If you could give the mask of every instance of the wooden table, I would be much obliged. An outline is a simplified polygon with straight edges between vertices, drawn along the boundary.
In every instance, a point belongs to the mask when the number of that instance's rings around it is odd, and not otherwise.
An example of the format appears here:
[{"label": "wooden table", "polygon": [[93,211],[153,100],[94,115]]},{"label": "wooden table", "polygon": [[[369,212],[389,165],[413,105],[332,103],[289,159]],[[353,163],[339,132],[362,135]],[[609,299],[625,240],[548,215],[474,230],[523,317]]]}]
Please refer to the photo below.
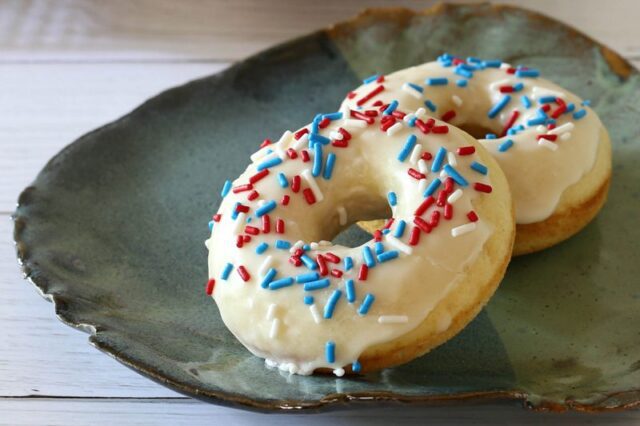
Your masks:
[{"label": "wooden table", "polygon": [[[61,424],[169,424],[174,425],[225,424],[369,424],[424,423],[436,424],[505,423],[640,423],[640,410],[591,416],[575,413],[560,415],[528,412],[513,404],[454,407],[431,407],[359,408],[314,416],[262,415],[200,403],[152,383],[87,345],[87,336],[57,322],[52,307],[37,296],[36,291],[22,279],[15,260],[10,217],[19,191],[29,184],[48,159],[68,143],[93,128],[121,116],[160,90],[224,69],[231,63],[270,45],[352,16],[366,6],[399,5],[423,9],[433,2],[372,0],[368,1],[222,0],[208,1],[137,0],[108,2],[27,0],[0,0],[0,217],[0,388],[0,425]],[[527,5],[574,25],[640,65],[640,6],[638,1],[568,1],[544,0]]]}]

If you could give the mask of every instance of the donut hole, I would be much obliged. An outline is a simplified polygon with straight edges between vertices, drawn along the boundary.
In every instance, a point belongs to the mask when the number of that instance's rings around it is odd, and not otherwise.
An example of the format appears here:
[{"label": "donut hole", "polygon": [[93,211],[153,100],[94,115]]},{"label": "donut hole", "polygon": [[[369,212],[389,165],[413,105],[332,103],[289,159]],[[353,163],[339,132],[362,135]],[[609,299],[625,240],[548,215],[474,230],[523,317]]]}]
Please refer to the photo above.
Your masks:
[{"label": "donut hole", "polygon": [[496,134],[500,134],[502,131],[502,129],[492,129],[482,124],[470,122],[466,122],[456,126],[472,136],[476,139],[485,139],[487,134],[491,133]]},{"label": "donut hole", "polygon": [[358,247],[368,242],[373,237],[368,232],[356,225],[356,222],[363,221],[374,221],[378,222],[381,220],[385,221],[392,216],[392,211],[385,197],[374,194],[369,193],[365,194],[354,194],[344,205],[347,215],[347,223],[341,226],[339,224],[331,229],[326,229],[329,238],[325,238],[333,243],[352,248]]}]

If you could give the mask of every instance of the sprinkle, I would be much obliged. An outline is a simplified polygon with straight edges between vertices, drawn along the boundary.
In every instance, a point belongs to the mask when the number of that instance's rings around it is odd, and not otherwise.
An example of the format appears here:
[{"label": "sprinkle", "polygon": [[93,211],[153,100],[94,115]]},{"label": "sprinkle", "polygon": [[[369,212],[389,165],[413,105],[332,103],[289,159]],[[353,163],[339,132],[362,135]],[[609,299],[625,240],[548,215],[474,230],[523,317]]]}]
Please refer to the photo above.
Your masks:
[{"label": "sprinkle", "polygon": [[384,90],[384,86],[382,85],[378,85],[377,87],[367,94],[358,100],[356,103],[357,106],[361,106],[368,101]]},{"label": "sprinkle", "polygon": [[377,257],[378,262],[382,263],[396,258],[398,257],[399,253],[397,250],[391,250],[378,254]]},{"label": "sprinkle", "polygon": [[269,268],[269,269],[264,276],[261,282],[260,281],[260,286],[263,288],[267,288],[277,273],[276,269],[272,268]]},{"label": "sprinkle", "polygon": [[237,269],[237,271],[242,280],[246,282],[250,280],[251,276],[243,265],[240,265]]},{"label": "sprinkle", "polygon": [[460,79],[456,81],[456,85],[459,87],[466,87],[468,82],[468,80],[464,79]]},{"label": "sprinkle", "polygon": [[439,178],[435,178],[429,185],[426,189],[423,195],[425,198],[433,194],[441,184],[441,180]]},{"label": "sprinkle", "polygon": [[413,168],[409,168],[407,171],[408,175],[417,180],[425,179],[426,177],[426,175],[418,171]]},{"label": "sprinkle", "polygon": [[476,222],[471,222],[451,229],[451,233],[452,237],[457,237],[463,235],[472,231],[476,229]]},{"label": "sprinkle", "polygon": [[324,169],[323,175],[324,179],[329,180],[331,179],[332,173],[334,166],[336,158],[336,155],[333,153],[328,153],[327,158]]},{"label": "sprinkle", "polygon": [[318,143],[314,145],[314,156],[312,170],[312,175],[315,177],[319,176],[321,172],[322,168],[323,155],[322,150],[322,145]]},{"label": "sprinkle", "polygon": [[416,216],[421,216],[435,201],[435,200],[433,196],[428,196],[418,207],[414,212],[415,217]]},{"label": "sprinkle", "polygon": [[407,323],[409,318],[405,315],[382,315],[378,317],[378,323],[383,324],[394,324]]},{"label": "sprinkle", "polygon": [[386,130],[387,135],[390,136],[394,135],[396,133],[403,128],[403,126],[401,122],[397,122],[394,124]]},{"label": "sprinkle", "polygon": [[498,146],[498,151],[501,152],[505,152],[513,146],[513,142],[511,139],[507,139]]},{"label": "sprinkle", "polygon": [[213,231],[214,225],[215,222],[213,220],[208,222],[208,227],[210,231]]},{"label": "sprinkle", "polygon": [[447,151],[444,147],[440,147],[436,154],[436,155],[432,163],[431,170],[433,172],[437,172],[441,169],[442,165],[443,162],[446,155]]},{"label": "sprinkle", "polygon": [[413,150],[416,143],[417,138],[415,135],[411,134],[412,135],[409,135],[405,143],[405,144],[398,155],[397,159],[402,162],[404,162],[407,157],[412,150]]},{"label": "sprinkle", "polygon": [[474,189],[477,191],[487,193],[491,193],[492,191],[492,187],[489,185],[484,184],[479,182],[475,182],[477,183],[474,183]]},{"label": "sprinkle", "polygon": [[417,99],[422,99],[422,96],[424,89],[421,87],[412,83],[404,83],[401,88],[403,91],[416,98]]},{"label": "sprinkle", "polygon": [[259,272],[259,276],[260,276],[264,277],[268,271],[270,269],[273,262],[273,257],[269,254],[264,260],[261,265],[258,272]]},{"label": "sprinkle", "polygon": [[232,229],[233,234],[239,234],[240,232],[241,227],[244,225],[246,216],[245,213],[238,213]]},{"label": "sprinkle", "polygon": [[347,300],[350,303],[354,303],[356,299],[355,288],[354,282],[352,279],[348,279],[345,283],[345,287]]},{"label": "sprinkle", "polygon": [[[412,254],[412,248],[409,246],[405,244],[393,236],[387,234],[386,238],[387,242],[394,247],[400,251],[408,255]],[[382,262],[379,257],[378,261]]]},{"label": "sprinkle", "polygon": [[391,191],[387,194],[388,201],[391,207],[398,205],[397,204],[397,197],[395,192]]},{"label": "sprinkle", "polygon": [[371,76],[366,78],[363,80],[363,84],[368,84],[375,81],[379,78],[379,74],[375,74]]},{"label": "sprinkle", "polygon": [[417,245],[419,243],[420,235],[420,230],[418,227],[414,226],[410,234],[409,245],[413,246]]},{"label": "sprinkle", "polygon": [[315,201],[319,202],[323,201],[324,197],[313,176],[309,169],[304,169],[301,174],[311,189],[315,198]]},{"label": "sprinkle", "polygon": [[269,289],[271,290],[275,290],[290,286],[294,283],[294,278],[292,277],[286,277],[269,283]]},{"label": "sprinkle", "polygon": [[555,151],[558,149],[558,145],[545,139],[541,139],[538,141],[538,145],[539,145],[551,150],[551,151]]},{"label": "sprinkle", "polygon": [[[375,250],[373,251],[377,254],[380,254],[384,252],[384,247],[381,241],[377,241],[377,239],[375,245]],[[381,231],[380,232],[379,230],[375,232],[380,236],[381,235]]]},{"label": "sprinkle", "polygon": [[559,134],[563,133],[568,132],[574,129],[575,125],[571,122],[567,122],[560,126],[554,128],[548,131],[549,134]]},{"label": "sprinkle", "polygon": [[573,118],[577,120],[581,119],[582,118],[587,114],[587,110],[586,109],[582,109],[574,113],[573,114]]},{"label": "sprinkle", "polygon": [[262,254],[267,250],[269,246],[266,242],[263,242],[257,246],[255,250],[256,253],[258,254]]},{"label": "sprinkle", "polygon": [[457,154],[463,156],[470,155],[474,153],[475,153],[475,147],[473,146],[463,146],[465,147],[460,147],[456,149]]},{"label": "sprinkle", "polygon": [[353,362],[351,368],[352,372],[357,373],[361,371],[361,365],[357,360]]},{"label": "sprinkle", "polygon": [[491,118],[495,118],[502,109],[509,103],[511,99],[511,95],[504,95],[497,103],[492,106],[488,113],[488,117]]},{"label": "sprinkle", "polygon": [[539,76],[539,71],[535,69],[517,69],[515,72],[515,76],[523,78],[524,77],[534,78]]},{"label": "sprinkle", "polygon": [[280,321],[278,318],[274,318],[272,322],[269,334],[269,338],[272,339],[276,338],[278,334],[280,325]]},{"label": "sprinkle", "polygon": [[276,316],[276,311],[278,307],[278,305],[274,303],[273,303],[271,304],[270,304],[267,311],[266,318],[268,321],[273,320]]},{"label": "sprinkle", "polygon": [[280,187],[283,188],[287,188],[289,183],[288,184],[288,180],[286,177],[283,173],[279,173],[278,175],[278,179]]},{"label": "sprinkle", "polygon": [[205,288],[205,293],[210,296],[213,292],[215,284],[215,279],[212,278],[208,280],[208,281]]},{"label": "sprinkle", "polygon": [[233,264],[229,263],[227,263],[224,268],[221,275],[221,278],[226,281],[230,275],[230,274],[233,269]]},{"label": "sprinkle", "polygon": [[409,162],[412,164],[416,164],[417,162],[421,157],[422,149],[422,145],[418,144],[416,144],[413,149],[410,156]]},{"label": "sprinkle", "polygon": [[444,167],[445,172],[457,183],[461,186],[466,186],[469,184],[468,183],[464,177],[456,170],[450,165],[447,163]]},{"label": "sprinkle", "polygon": [[375,298],[371,293],[367,293],[365,296],[363,301],[358,311],[358,314],[362,316],[366,315],[370,309],[371,306],[375,300]]},{"label": "sprinkle", "polygon": [[261,228],[263,233],[269,233],[271,228],[271,224],[270,217],[267,215],[263,215],[261,219]]},{"label": "sprinkle", "polygon": [[324,313],[323,317],[326,319],[332,318],[336,305],[342,294],[342,290],[336,289],[331,295],[328,300],[324,308]]},{"label": "sprinkle", "polygon": [[471,169],[483,175],[486,175],[488,171],[488,168],[482,164],[475,161],[470,165],[470,167]]},{"label": "sprinkle", "polygon": [[270,200],[262,206],[257,209],[255,213],[257,217],[261,217],[268,213],[274,209],[275,209],[277,205],[275,201],[274,200]]},{"label": "sprinkle", "polygon": [[375,266],[375,261],[373,255],[369,246],[364,246],[362,250],[363,258],[364,262],[368,268],[371,268]]},{"label": "sprinkle", "polygon": [[394,237],[397,238],[401,238],[404,232],[406,226],[406,222],[403,220],[399,220],[394,233]]},{"label": "sprinkle", "polygon": [[308,296],[304,296],[304,298],[303,300],[306,305],[312,305],[314,302],[314,297],[309,295]]},{"label": "sprinkle", "polygon": [[297,283],[302,284],[307,283],[318,280],[320,277],[318,273],[316,272],[311,272],[303,274],[297,275],[295,279]]},{"label": "sprinkle", "polygon": [[[451,120],[456,117],[456,113],[454,110],[450,110],[446,112],[441,116],[441,120],[445,122],[449,122]],[[445,133],[449,130],[446,131],[436,130],[436,127],[432,127],[432,132],[437,133]],[[443,126],[437,126],[438,129]]]},{"label": "sprinkle", "polygon": [[304,290],[307,291],[313,291],[322,289],[326,288],[330,286],[330,281],[328,278],[324,278],[322,279],[321,279],[304,283]]},{"label": "sprinkle", "polygon": [[450,204],[452,204],[460,198],[463,194],[462,190],[458,188],[447,198],[447,202]]},{"label": "sprinkle", "polygon": [[449,164],[453,167],[456,167],[457,165],[457,161],[454,153],[452,152],[448,152],[447,156],[447,160]]},{"label": "sprinkle", "polygon": [[346,256],[344,259],[344,269],[345,271],[349,271],[353,266],[353,260],[350,256]]},{"label": "sprinkle", "polygon": [[523,106],[528,109],[529,108],[532,106],[531,102],[527,96],[526,95],[522,95],[520,99]]},{"label": "sprinkle", "polygon": [[221,195],[223,198],[228,194],[231,189],[232,185],[232,183],[230,180],[226,180],[221,191]]},{"label": "sprinkle", "polygon": [[335,362],[335,343],[332,341],[327,341],[325,345],[325,357],[327,362],[331,364]]},{"label": "sprinkle", "polygon": [[291,243],[289,241],[281,240],[276,240],[275,247],[279,249],[287,250],[291,247]]},{"label": "sprinkle", "polygon": [[463,101],[462,100],[459,96],[455,95],[453,95],[452,98],[453,103],[458,107],[462,106],[463,105]]},{"label": "sprinkle", "polygon": [[471,222],[475,222],[478,221],[478,217],[476,213],[472,210],[467,213],[467,217]]},{"label": "sprinkle", "polygon": [[426,84],[430,86],[448,85],[448,79],[443,77],[441,78],[427,78],[425,81]]},{"label": "sprinkle", "polygon": [[358,277],[359,280],[362,281],[366,281],[368,276],[368,269],[369,269],[366,264],[362,264],[359,270]]},{"label": "sprinkle", "polygon": [[276,166],[282,163],[282,159],[276,156],[264,161],[257,166],[257,170],[260,171]]},{"label": "sprinkle", "polygon": [[398,102],[397,100],[393,100],[384,111],[383,114],[386,115],[390,115],[395,111],[398,106]]},{"label": "sprinkle", "polygon": [[433,112],[434,112],[437,110],[437,106],[430,100],[426,100],[424,103],[427,108]]},{"label": "sprinkle", "polygon": [[316,270],[318,267],[318,266],[314,260],[307,256],[307,255],[304,254],[300,256],[300,258],[307,268],[312,270]]}]

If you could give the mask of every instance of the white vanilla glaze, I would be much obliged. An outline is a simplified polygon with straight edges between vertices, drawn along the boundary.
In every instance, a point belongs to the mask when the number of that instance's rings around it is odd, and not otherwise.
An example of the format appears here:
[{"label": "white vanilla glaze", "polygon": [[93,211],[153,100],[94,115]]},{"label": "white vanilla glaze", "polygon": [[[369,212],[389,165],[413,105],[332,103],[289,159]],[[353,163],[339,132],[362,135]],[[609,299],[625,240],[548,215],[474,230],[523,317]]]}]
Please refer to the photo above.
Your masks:
[{"label": "white vanilla glaze", "polygon": [[[470,222],[467,213],[473,210],[474,199],[493,196],[474,189],[474,183],[490,184],[491,170],[485,175],[470,168],[472,162],[481,162],[477,154],[457,155],[455,149],[469,145],[462,131],[437,120],[435,125],[449,128],[446,134],[424,133],[399,118],[393,130],[380,131],[380,115],[372,125],[348,117],[350,111],[344,107],[340,110],[345,117],[333,121],[318,133],[334,140],[340,138],[339,128],[347,129],[351,136],[347,148],[323,145],[323,163],[325,167],[329,153],[335,153],[336,159],[331,178],[310,177],[315,153],[309,148],[311,160],[303,163],[300,152],[308,147],[308,134],[297,140],[287,131],[277,143],[261,149],[252,156],[253,163],[233,183],[233,187],[247,184],[263,162],[278,157],[283,159],[282,163],[269,169],[269,174],[252,186],[260,195],[252,201],[246,201],[252,190],[226,194],[219,209],[222,218],[214,225],[211,237],[206,244],[209,250],[209,276],[216,281],[213,295],[226,326],[253,354],[266,359],[267,365],[298,374],[310,374],[317,368],[328,368],[339,376],[368,348],[378,343],[390,341],[414,329],[461,280],[491,234],[493,225],[484,221]],[[350,248],[325,242],[354,221],[388,216],[388,191],[396,193],[398,203],[390,209],[394,220],[390,232],[381,238],[385,252],[397,250],[397,257],[369,268],[367,280],[357,279],[363,260],[363,247]],[[304,284],[297,283],[275,290],[260,287],[268,268],[278,269],[274,280],[312,272],[304,265],[296,267],[289,262],[290,251],[276,248],[279,238],[297,246],[304,243],[311,247],[306,254],[311,258],[330,252],[340,257],[341,263],[327,265],[345,272],[341,278],[330,276],[330,286],[321,290],[304,291]],[[450,219],[444,219],[442,206],[433,205],[420,216],[428,222],[434,210],[441,211],[440,223],[429,233],[420,232],[420,241],[415,245],[409,245],[416,208],[425,200],[424,191],[438,177],[443,182],[433,196],[443,189],[447,173],[441,170],[431,171],[434,160],[419,159],[422,153],[436,154],[442,146],[452,154],[444,156],[442,165],[451,164],[468,182],[467,186],[455,185],[449,193],[454,213]],[[244,234],[245,225],[261,227],[261,220],[256,217],[257,209],[274,199],[278,206],[269,212],[271,232],[254,235],[240,248],[235,245],[238,234]],[[342,292],[330,319],[322,318],[325,305],[336,289]],[[411,134],[417,137],[415,148],[407,152],[403,162],[397,158]],[[366,294],[374,294],[375,300],[366,316],[358,313]],[[354,279],[356,301],[349,303],[346,296],[346,282]],[[305,200],[302,189],[314,187],[317,202],[310,206]],[[335,342],[335,361],[330,363],[324,350],[328,341]],[[233,220],[232,214],[237,202],[249,207],[249,211]],[[291,190],[293,175],[301,176],[302,188],[297,194]],[[418,180],[408,175],[409,168],[424,172],[427,178]],[[247,281],[243,280],[237,270],[242,264],[252,277]],[[401,219],[407,222],[403,236],[394,237]],[[285,220],[285,233],[274,232],[277,219]],[[288,188],[282,188],[277,178],[280,172],[288,178]],[[375,97],[364,105],[365,110],[378,110]],[[292,147],[298,151],[297,159],[290,159],[285,152]],[[353,268],[345,271],[344,258],[353,258]],[[222,276],[228,262],[233,268],[226,281]],[[262,242],[270,247],[260,255],[255,250]],[[305,294],[315,297],[311,307],[303,301]],[[398,111],[415,112],[403,104],[402,98]],[[366,244],[376,257],[374,240]],[[281,201],[285,194],[291,197],[286,207]],[[369,84],[357,91],[361,93],[373,86]],[[393,98],[401,98],[395,89]],[[447,318],[440,325],[446,328]]]},{"label": "white vanilla glaze", "polygon": [[[564,191],[591,170],[594,164],[602,126],[597,114],[587,106],[583,106],[580,98],[555,84],[542,78],[520,77],[507,73],[508,63],[496,68],[487,67],[473,72],[472,78],[466,78],[456,73],[456,65],[443,66],[442,60],[405,69],[384,77],[383,83],[385,90],[377,98],[387,103],[394,99],[410,111],[425,106],[424,101],[429,99],[436,107],[435,112],[426,108],[426,113],[437,118],[452,109],[457,114],[449,122],[455,126],[480,126],[491,130],[499,136],[514,109],[520,113],[513,126],[523,125],[525,129],[514,135],[480,140],[498,162],[507,177],[515,204],[516,224],[526,224],[543,221],[553,214]],[[537,100],[546,96],[558,96],[568,105],[573,104],[576,112],[584,108],[587,114],[579,119],[574,118],[573,113],[566,113],[557,118],[557,130],[547,130],[546,126],[533,125],[527,126],[528,121],[535,118],[540,105]],[[488,111],[506,94],[512,98],[494,118],[488,118]],[[373,87],[372,83],[358,89],[354,98],[345,100],[343,104],[353,108],[360,95]],[[499,87],[512,86],[522,82],[523,88],[515,93],[501,93]],[[448,84],[428,86],[424,81],[429,78],[448,78]],[[538,143],[537,136],[546,133],[558,135],[556,141]],[[425,88],[423,93],[402,88],[407,83],[413,83]],[[512,140],[513,146],[503,153],[498,148],[508,139]],[[527,96],[532,105],[528,109],[522,104],[521,96]],[[467,80],[466,87],[457,87],[457,80]],[[551,103],[550,114],[559,106]]]}]

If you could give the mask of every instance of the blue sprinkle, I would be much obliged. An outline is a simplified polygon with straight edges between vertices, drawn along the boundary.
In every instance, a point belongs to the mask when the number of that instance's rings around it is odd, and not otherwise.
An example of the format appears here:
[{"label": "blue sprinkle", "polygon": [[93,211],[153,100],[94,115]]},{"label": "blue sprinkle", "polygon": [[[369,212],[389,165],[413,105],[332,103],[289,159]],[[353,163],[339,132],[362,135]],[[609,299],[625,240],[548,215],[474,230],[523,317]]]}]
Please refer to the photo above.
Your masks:
[{"label": "blue sprinkle", "polygon": [[287,250],[291,248],[291,244],[289,241],[283,240],[276,240],[275,247],[279,249]]},{"label": "blue sprinkle", "polygon": [[350,256],[346,256],[344,259],[344,267],[345,271],[347,271],[353,268],[353,260]]},{"label": "blue sprinkle", "polygon": [[231,189],[232,185],[232,183],[230,180],[226,180],[221,191],[221,195],[223,198],[228,194]]},{"label": "blue sprinkle", "polygon": [[437,108],[437,106],[430,100],[426,100],[424,103],[427,108],[433,112],[435,112]]},{"label": "blue sprinkle", "polygon": [[391,250],[383,253],[378,254],[377,257],[378,262],[382,263],[396,258],[398,257],[399,253],[397,250]]},{"label": "blue sprinkle", "polygon": [[415,127],[415,122],[416,122],[418,118],[417,117],[413,117],[409,119],[408,123],[407,123],[409,127]]},{"label": "blue sprinkle", "polygon": [[497,139],[497,135],[493,133],[489,133],[485,135],[485,139],[491,140],[493,139]]},{"label": "blue sprinkle", "polygon": [[511,95],[504,95],[497,103],[492,106],[488,113],[488,117],[491,118],[495,118],[504,107],[509,103],[511,99]]},{"label": "blue sprinkle", "polygon": [[278,181],[281,188],[287,188],[288,186],[288,180],[284,174],[283,173],[279,173],[278,176]]},{"label": "blue sprinkle", "polygon": [[466,62],[475,63],[480,63],[483,61],[477,57],[469,56],[466,58]]},{"label": "blue sprinkle", "polygon": [[323,119],[328,119],[331,121],[342,119],[343,115],[343,113],[341,112],[336,112],[332,113],[326,114],[323,115]]},{"label": "blue sprinkle", "polygon": [[354,303],[356,299],[355,288],[354,282],[353,279],[348,279],[345,283],[346,294],[347,300],[350,303]]},{"label": "blue sprinkle", "polygon": [[363,80],[363,84],[368,84],[372,82],[377,80],[379,78],[379,74],[375,74],[371,76],[364,79]]},{"label": "blue sprinkle", "polygon": [[488,170],[487,167],[482,164],[475,161],[470,165],[470,168],[477,172],[481,174],[486,175]]},{"label": "blue sprinkle", "polygon": [[379,254],[384,252],[384,247],[382,242],[378,241],[379,242],[375,242],[375,246],[374,250],[376,254]]},{"label": "blue sprinkle", "polygon": [[229,276],[233,269],[233,264],[229,263],[227,263],[224,268],[221,274],[221,279],[226,280],[227,280]]},{"label": "blue sprinkle", "polygon": [[469,79],[473,77],[473,73],[470,71],[459,65],[455,68],[454,72],[459,75],[466,78],[470,78]]},{"label": "blue sprinkle", "polygon": [[399,220],[394,233],[394,237],[399,238],[401,238],[404,232],[406,226],[406,222],[403,220]]},{"label": "blue sprinkle", "polygon": [[517,69],[515,73],[516,78],[517,77],[527,77],[534,78],[539,76],[539,71],[535,69]]},{"label": "blue sprinkle", "polygon": [[447,163],[444,167],[445,172],[457,183],[461,186],[466,186],[469,184],[468,183],[464,177],[456,170],[450,165]]},{"label": "blue sprinkle", "polygon": [[300,284],[318,280],[320,276],[317,272],[311,272],[309,273],[301,274],[297,276],[296,277],[296,282]]},{"label": "blue sprinkle", "polygon": [[270,268],[265,275],[260,284],[261,288],[267,288],[277,273],[276,269],[272,268]]},{"label": "blue sprinkle", "polygon": [[405,144],[399,153],[397,159],[402,162],[404,162],[409,155],[413,149],[417,140],[417,138],[415,135],[411,134],[412,135],[409,135],[405,143]]},{"label": "blue sprinkle", "polygon": [[385,235],[389,233],[390,233],[390,229],[386,228],[382,230],[382,234]]},{"label": "blue sprinkle", "polygon": [[300,256],[301,261],[305,264],[306,267],[312,270],[314,270],[318,268],[318,267],[315,261],[313,260],[305,254],[301,255],[303,256]]},{"label": "blue sprinkle", "polygon": [[441,180],[439,178],[435,178],[429,185],[426,189],[423,195],[425,198],[433,194],[441,184]]},{"label": "blue sprinkle", "polygon": [[524,83],[520,82],[517,83],[512,86],[514,92],[518,92],[522,90],[524,87]]},{"label": "blue sprinkle", "polygon": [[367,314],[370,309],[371,306],[375,299],[375,298],[372,294],[368,293],[365,297],[358,311],[359,315],[363,316]]},{"label": "blue sprinkle", "polygon": [[486,67],[491,68],[500,68],[501,64],[502,66],[502,61],[498,60],[486,60],[481,63]]},{"label": "blue sprinkle", "polygon": [[513,127],[509,129],[508,128],[507,135],[511,136],[514,135],[518,133],[518,129]]},{"label": "blue sprinkle", "polygon": [[498,150],[500,152],[505,152],[513,146],[513,142],[511,139],[507,139],[499,145]]},{"label": "blue sprinkle", "polygon": [[323,315],[325,319],[329,319],[332,318],[335,308],[336,305],[340,298],[342,294],[342,290],[336,289],[331,295],[325,305],[324,310],[324,315]]},{"label": "blue sprinkle", "polygon": [[555,96],[546,96],[539,98],[539,100],[538,100],[540,104],[552,103],[555,102],[556,98]]},{"label": "blue sprinkle", "polygon": [[397,197],[395,193],[396,192],[390,191],[387,196],[388,200],[389,203],[392,207],[397,205]]},{"label": "blue sprinkle", "polygon": [[212,220],[208,222],[209,231],[212,232],[214,227],[214,223],[216,223]]},{"label": "blue sprinkle", "polygon": [[269,246],[268,243],[264,242],[263,242],[257,246],[255,250],[256,253],[258,254],[262,254],[267,250]]},{"label": "blue sprinkle", "polygon": [[332,173],[336,159],[336,155],[333,153],[329,153],[327,156],[323,174],[323,178],[326,180],[330,180],[332,176]]},{"label": "blue sprinkle", "polygon": [[246,220],[247,223],[250,223],[252,221],[252,217],[247,217]]},{"label": "blue sprinkle", "polygon": [[353,362],[352,365],[351,370],[352,368],[352,372],[357,373],[361,371],[361,365],[357,360]]},{"label": "blue sprinkle", "polygon": [[531,126],[540,125],[545,123],[546,119],[545,117],[538,117],[531,119],[527,120],[527,126]]},{"label": "blue sprinkle", "polygon": [[522,95],[520,99],[523,106],[528,109],[529,108],[532,106],[531,102],[527,96],[526,95]]},{"label": "blue sprinkle", "polygon": [[335,343],[332,341],[327,341],[325,345],[325,353],[326,361],[331,364],[335,362]]},{"label": "blue sprinkle", "polygon": [[286,277],[269,283],[269,289],[274,290],[275,290],[290,286],[294,283],[294,279],[291,277]]},{"label": "blue sprinkle", "polygon": [[408,85],[417,91],[422,93],[424,92],[424,88],[416,84],[412,83],[409,82]]},{"label": "blue sprinkle", "polygon": [[579,110],[574,113],[573,114],[573,118],[577,120],[581,119],[582,118],[587,114],[587,110],[586,109],[582,109],[580,110]]},{"label": "blue sprinkle", "polygon": [[314,302],[314,297],[309,295],[310,296],[305,296],[303,300],[306,305],[312,305]]},{"label": "blue sprinkle", "polygon": [[255,213],[257,217],[261,217],[268,213],[274,209],[275,209],[277,205],[275,201],[274,200],[270,200],[262,206],[257,209]]},{"label": "blue sprinkle", "polygon": [[431,170],[432,172],[436,172],[440,171],[444,159],[447,153],[447,151],[444,147],[440,147],[436,154],[432,163]]},{"label": "blue sprinkle", "polygon": [[582,101],[581,105],[584,106],[591,106],[591,100],[586,100]]},{"label": "blue sprinkle", "polygon": [[331,141],[330,139],[317,133],[312,133],[309,137],[310,142],[314,147],[316,143],[324,145],[328,145]]},{"label": "blue sprinkle", "polygon": [[276,166],[282,163],[282,159],[276,156],[264,161],[257,166],[257,170],[260,171]]},{"label": "blue sprinkle", "polygon": [[569,113],[574,111],[575,109],[575,104],[573,103],[569,103],[565,112],[565,113]]},{"label": "blue sprinkle", "polygon": [[307,244],[303,245],[302,249],[304,250],[302,251],[309,251],[310,249],[310,244]]},{"label": "blue sprinkle", "polygon": [[240,203],[238,202],[236,202],[232,210],[231,218],[235,221],[239,214],[239,212],[237,209],[237,208]]},{"label": "blue sprinkle", "polygon": [[367,267],[371,268],[375,267],[375,261],[373,255],[369,246],[364,246],[362,250],[363,257],[364,263],[365,263]]},{"label": "blue sprinkle", "polygon": [[443,77],[440,78],[427,78],[425,81],[426,84],[430,86],[448,85],[448,79]]},{"label": "blue sprinkle", "polygon": [[464,79],[460,79],[456,81],[456,85],[459,87],[466,87],[468,82],[468,80]]},{"label": "blue sprinkle", "polygon": [[317,114],[314,118],[312,122],[310,134],[317,134],[319,130],[319,124],[322,119],[322,115],[321,114]]},{"label": "blue sprinkle", "polygon": [[385,115],[390,115],[395,111],[398,106],[398,101],[393,99],[383,113]]},{"label": "blue sprinkle", "polygon": [[326,278],[322,279],[308,282],[304,284],[304,290],[307,291],[313,291],[323,289],[329,287],[330,283],[330,281],[328,278]]},{"label": "blue sprinkle", "polygon": [[323,160],[322,145],[318,143],[314,145],[314,156],[312,170],[312,175],[315,177],[319,176],[321,172],[322,168]]}]

